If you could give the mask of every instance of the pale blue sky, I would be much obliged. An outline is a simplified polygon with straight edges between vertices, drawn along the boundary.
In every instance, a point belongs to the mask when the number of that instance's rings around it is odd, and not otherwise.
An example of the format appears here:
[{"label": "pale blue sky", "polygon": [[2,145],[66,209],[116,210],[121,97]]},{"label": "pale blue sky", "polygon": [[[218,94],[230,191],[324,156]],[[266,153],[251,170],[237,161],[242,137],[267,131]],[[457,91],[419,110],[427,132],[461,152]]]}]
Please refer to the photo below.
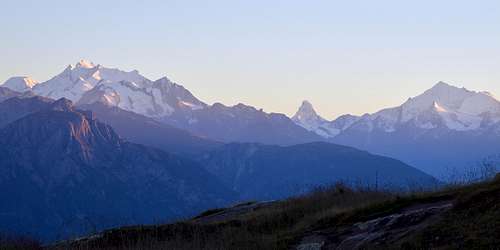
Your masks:
[{"label": "pale blue sky", "polygon": [[165,75],[189,89],[201,99],[210,103],[217,101],[227,104],[246,103],[268,111],[292,114],[303,99],[310,100],[322,116],[329,118],[345,113],[361,114],[385,107],[398,105],[409,97],[420,93],[440,80],[475,90],[487,90],[500,97],[500,1],[289,1],[94,1],[39,1],[7,0],[2,2],[0,17],[0,83],[14,75],[29,75],[41,82],[63,70],[66,65],[84,58],[100,64],[129,70],[136,69],[149,78],[155,79]]}]

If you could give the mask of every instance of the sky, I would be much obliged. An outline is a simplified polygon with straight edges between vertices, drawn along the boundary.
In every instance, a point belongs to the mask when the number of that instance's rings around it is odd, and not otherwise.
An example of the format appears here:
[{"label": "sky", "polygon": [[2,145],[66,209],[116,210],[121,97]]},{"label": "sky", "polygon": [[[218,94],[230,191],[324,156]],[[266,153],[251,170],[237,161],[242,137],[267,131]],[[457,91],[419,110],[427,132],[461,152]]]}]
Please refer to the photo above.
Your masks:
[{"label": "sky", "polygon": [[417,95],[441,81],[473,90],[486,90],[500,97],[500,1],[450,1],[446,0],[394,1],[383,0],[349,1],[274,1],[268,0],[234,1],[106,1],[98,0],[46,1],[7,0],[2,2],[0,21],[0,83],[15,75],[28,75],[39,81],[44,81],[59,73],[68,65],[84,59],[106,66],[129,70],[137,69],[143,75],[153,80],[165,76],[189,89],[196,96],[207,103],[220,102],[229,105],[243,103],[272,112],[278,112],[293,115],[303,99],[309,100],[321,115],[329,119],[345,113],[355,114],[372,113],[382,108],[400,105],[409,97]]}]

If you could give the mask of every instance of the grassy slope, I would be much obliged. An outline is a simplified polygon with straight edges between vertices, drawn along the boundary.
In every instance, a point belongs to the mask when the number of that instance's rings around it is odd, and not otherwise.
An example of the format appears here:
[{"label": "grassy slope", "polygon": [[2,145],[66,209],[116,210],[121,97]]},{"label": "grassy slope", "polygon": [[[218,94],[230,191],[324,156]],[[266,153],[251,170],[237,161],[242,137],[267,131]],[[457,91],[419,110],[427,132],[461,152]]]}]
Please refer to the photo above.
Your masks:
[{"label": "grassy slope", "polygon": [[443,193],[455,196],[456,200],[455,206],[438,221],[424,230],[402,242],[402,246],[409,248],[431,248],[454,249],[458,248],[465,249],[491,249],[500,247],[500,173],[493,182],[478,184]]},{"label": "grassy slope", "polygon": [[[393,196],[380,192],[366,191],[354,192],[341,186],[337,186],[326,189],[319,189],[308,195],[273,203],[236,217],[229,216],[228,218],[209,223],[202,223],[190,221],[167,225],[124,228],[104,233],[102,238],[96,241],[80,242],[73,245],[74,249],[92,249],[96,248],[133,249],[155,248],[176,249],[278,249],[287,247],[304,231],[312,224],[323,218],[335,216],[340,213],[363,207],[375,202],[380,202],[388,200]],[[207,216],[223,212],[219,209],[203,213]],[[67,248],[68,244],[61,247]]]},{"label": "grassy slope", "polygon": [[[318,190],[308,195],[255,207],[251,211],[240,214],[223,216],[235,208],[211,210],[191,220],[173,224],[153,226],[140,226],[116,229],[105,232],[97,238],[75,241],[50,248],[52,249],[287,249],[297,244],[305,234],[324,230],[334,231],[340,228],[394,213],[415,205],[443,201],[453,201],[453,207],[442,214],[430,224],[402,238],[380,245],[365,245],[366,248],[424,249],[429,248],[443,249],[456,248],[493,248],[500,245],[500,174],[493,181],[442,190],[437,192],[403,195],[399,196],[376,191],[353,191],[341,186]],[[218,215],[216,221],[205,220]],[[251,203],[239,205],[244,207]]]}]

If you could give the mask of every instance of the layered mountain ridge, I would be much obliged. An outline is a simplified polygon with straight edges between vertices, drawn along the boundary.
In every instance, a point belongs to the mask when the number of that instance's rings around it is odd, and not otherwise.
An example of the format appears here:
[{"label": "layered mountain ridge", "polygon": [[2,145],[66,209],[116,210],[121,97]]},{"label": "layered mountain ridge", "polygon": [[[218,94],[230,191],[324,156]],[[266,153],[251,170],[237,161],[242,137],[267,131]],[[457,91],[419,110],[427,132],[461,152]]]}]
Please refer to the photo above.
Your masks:
[{"label": "layered mountain ridge", "polygon": [[[294,117],[294,121],[299,125],[322,136],[332,142],[364,149],[376,154],[380,154],[400,159],[429,173],[442,177],[456,170],[460,172],[466,168],[471,169],[485,163],[482,161],[490,155],[498,154],[496,148],[500,145],[495,138],[500,138],[500,102],[494,96],[487,92],[478,92],[452,86],[444,82],[440,82],[420,95],[409,99],[398,107],[384,109],[372,114],[366,114],[360,117],[352,117],[346,125],[344,116],[332,121],[328,121],[317,115],[311,107],[306,115],[302,107]],[[342,121],[346,126],[339,129],[338,124]],[[308,119],[303,117],[314,117]]]},{"label": "layered mountain ridge", "polygon": [[443,126],[449,129],[459,131],[475,130],[480,128],[484,128],[500,121],[500,102],[494,96],[487,92],[477,92],[455,87],[443,82],[439,82],[434,86],[420,95],[413,98],[409,98],[405,103],[397,107],[384,109],[372,114],[366,114],[360,117],[352,116],[351,122],[339,130],[335,125],[341,120],[345,120],[344,115],[332,121],[328,121],[317,114],[310,103],[305,100],[293,118],[296,123],[309,130],[315,131],[320,135],[324,137],[334,137],[340,134],[340,132],[351,127],[370,131],[378,129],[388,132],[394,132],[398,127],[408,122],[412,122],[417,127],[423,129],[433,129]]},{"label": "layered mountain ridge", "polygon": [[261,143],[265,144],[286,145],[290,145],[324,140],[313,132],[308,131],[297,125],[289,118],[286,115],[278,113],[268,113],[250,106],[241,103],[233,106],[226,106],[220,103],[216,103],[203,109],[175,112],[172,116],[164,118],[162,121],[173,126],[185,129],[197,135],[228,143],[235,142]]},{"label": "layered mountain ridge", "polygon": [[227,142],[253,142],[285,145],[324,140],[320,136],[310,132],[297,125],[283,114],[266,113],[253,107],[242,104],[229,107],[219,103],[208,105],[195,97],[192,93],[182,86],[172,82],[166,77],[153,81],[141,75],[137,70],[129,71],[123,71],[82,60],[76,64],[67,66],[64,71],[47,81],[35,84],[18,84],[13,80],[8,81],[2,86],[21,91],[31,90],[35,94],[53,99],[66,98],[80,106],[91,105],[95,103],[101,103],[108,106],[114,106],[127,111],[133,112],[190,132],[196,135],[218,141]]},{"label": "layered mountain ridge", "polygon": [[55,99],[64,97],[78,104],[91,104],[98,101],[151,117],[161,117],[170,115],[176,108],[190,108],[194,109],[203,107],[207,105],[197,99],[188,91],[181,86],[171,82],[168,78],[164,77],[155,81],[152,81],[143,76],[136,70],[128,72],[113,68],[109,68],[82,60],[75,65],[69,65],[63,72],[49,80],[36,85],[32,88],[33,92],[39,95]]}]

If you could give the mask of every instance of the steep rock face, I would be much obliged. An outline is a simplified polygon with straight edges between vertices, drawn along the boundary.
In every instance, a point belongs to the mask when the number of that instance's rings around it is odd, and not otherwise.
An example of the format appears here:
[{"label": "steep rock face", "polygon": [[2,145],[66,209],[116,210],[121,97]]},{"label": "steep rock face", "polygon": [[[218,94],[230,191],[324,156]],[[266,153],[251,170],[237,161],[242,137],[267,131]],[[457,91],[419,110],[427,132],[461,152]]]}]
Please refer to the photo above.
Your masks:
[{"label": "steep rock face", "polygon": [[327,143],[317,142],[284,147],[255,144],[229,144],[204,155],[200,160],[205,163],[206,168],[234,190],[240,193],[243,199],[274,199],[295,195],[321,185],[331,185],[338,181],[342,181],[350,185],[368,186],[382,188],[396,188],[401,189],[429,187],[438,184],[434,178],[420,171],[397,160],[370,154],[353,148]]},{"label": "steep rock face", "polygon": [[28,114],[0,128],[0,189],[14,192],[1,192],[0,217],[1,231],[16,232],[31,234],[46,240],[60,239],[87,233],[105,228],[133,223],[151,223],[193,214],[203,209],[219,206],[235,198],[234,193],[228,190],[211,175],[196,163],[162,151],[124,141],[108,126],[94,119],[90,112],[75,111],[68,100],[61,99],[42,110]]}]

